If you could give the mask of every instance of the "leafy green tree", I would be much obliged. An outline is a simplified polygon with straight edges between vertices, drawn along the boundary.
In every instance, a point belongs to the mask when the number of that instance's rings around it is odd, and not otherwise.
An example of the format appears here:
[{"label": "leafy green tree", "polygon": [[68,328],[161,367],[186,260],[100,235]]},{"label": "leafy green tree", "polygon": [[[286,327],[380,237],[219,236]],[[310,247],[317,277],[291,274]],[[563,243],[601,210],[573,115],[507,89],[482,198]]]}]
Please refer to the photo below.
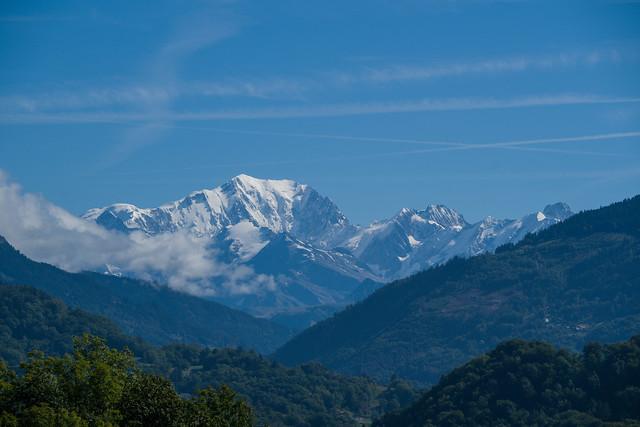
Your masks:
[{"label": "leafy green tree", "polygon": [[194,399],[182,400],[170,382],[165,378],[143,371],[137,366],[132,353],[127,350],[121,351],[108,347],[102,339],[88,335],[74,339],[73,352],[62,357],[48,356],[41,352],[33,352],[29,359],[21,365],[22,375],[17,375],[4,364],[0,362],[0,426],[40,427],[49,426],[65,427],[156,426],[184,426],[247,427],[252,425],[253,418],[251,408],[228,387],[224,386],[217,389],[205,389]]},{"label": "leafy green tree", "polygon": [[0,427],[18,427],[18,420],[16,416],[5,411],[4,411],[0,413]]},{"label": "leafy green tree", "polygon": [[86,335],[74,340],[73,354],[60,357],[46,356],[40,352],[33,353],[31,358],[20,366],[25,374],[19,379],[16,389],[20,405],[26,408],[43,404],[41,413],[45,414],[48,407],[53,410],[68,409],[74,413],[79,414],[81,418],[93,423],[117,423],[120,418],[117,408],[128,376],[134,367],[134,359],[130,352],[110,349],[101,338]]},{"label": "leafy green tree", "polygon": [[253,421],[253,417],[251,409],[245,402],[239,399],[235,392],[226,385],[222,385],[217,390],[209,387],[200,391],[197,397],[188,402],[186,420],[188,425],[195,426],[228,427],[250,427]]},{"label": "leafy green tree", "polygon": [[[57,409],[53,408],[46,404],[38,404],[28,408],[21,414],[19,426],[24,427],[49,427],[53,426],[60,427],[88,427],[89,423],[83,419],[76,413],[63,408]],[[96,423],[96,425],[108,426],[110,423]]]},{"label": "leafy green tree", "polygon": [[159,426],[168,427],[180,425],[183,417],[182,410],[185,405],[176,392],[172,384],[164,378],[159,376],[141,372],[136,372],[127,379],[118,408],[127,426]]},{"label": "leafy green tree", "polygon": [[15,391],[16,376],[14,372],[10,370],[4,361],[0,360],[0,412],[4,412],[10,409],[10,402],[12,401]]},{"label": "leafy green tree", "polygon": [[63,382],[65,394],[69,397],[69,404],[87,419],[91,420],[94,414],[105,414],[108,420],[118,421],[119,417],[117,409],[118,403],[123,397],[124,388],[135,366],[133,354],[127,350],[121,351],[109,348],[102,339],[84,334],[83,338],[74,338],[74,351],[72,357],[63,358],[64,362],[61,373],[67,381]]}]

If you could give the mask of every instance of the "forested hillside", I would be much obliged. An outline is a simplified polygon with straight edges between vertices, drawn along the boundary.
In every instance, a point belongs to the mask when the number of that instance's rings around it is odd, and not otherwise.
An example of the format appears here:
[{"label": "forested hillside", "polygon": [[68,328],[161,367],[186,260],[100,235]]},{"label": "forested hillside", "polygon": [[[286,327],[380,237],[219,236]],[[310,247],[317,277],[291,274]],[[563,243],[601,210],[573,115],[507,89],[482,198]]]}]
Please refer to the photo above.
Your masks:
[{"label": "forested hillside", "polygon": [[346,376],[335,373],[317,364],[307,364],[292,368],[285,367],[256,353],[231,349],[221,349],[207,350],[184,346],[171,346],[162,349],[161,360],[152,369],[171,379],[179,392],[190,392],[208,385],[218,386],[228,384],[254,408],[259,420],[272,426],[354,426],[359,421],[366,422],[385,413],[408,405],[417,399],[419,393],[407,382],[397,379],[386,386],[379,385],[367,378]]},{"label": "forested hillside", "polygon": [[69,273],[47,264],[35,262],[22,255],[0,236],[0,284],[25,284],[42,290],[62,300],[68,305],[110,318],[128,334],[141,337],[154,344],[165,344],[178,342],[199,344],[207,346],[241,346],[268,353],[286,341],[290,334],[288,329],[265,320],[256,318],[218,303],[171,290],[166,287],[136,280],[94,273]]},{"label": "forested hillside", "polygon": [[640,330],[640,195],[631,199],[592,211],[581,213],[538,234],[530,236],[519,244],[502,247],[497,252],[468,259],[455,259],[444,265],[383,287],[367,299],[306,330],[276,352],[277,359],[288,364],[317,361],[345,373],[370,375],[382,380],[396,375],[424,384],[433,384],[446,372],[504,341],[513,338],[544,340],[564,347],[579,349],[589,341],[611,342],[627,339]]},{"label": "forested hillside", "polygon": [[318,365],[305,365],[294,368],[287,368],[254,352],[240,349],[206,349],[194,346],[178,345],[155,347],[126,335],[111,320],[76,309],[70,309],[62,302],[38,290],[25,286],[6,286],[0,286],[0,316],[3,320],[0,330],[0,357],[15,369],[18,363],[27,359],[27,352],[36,349],[56,357],[72,351],[72,337],[88,333],[102,336],[111,347],[131,350],[138,360],[139,367],[146,372],[157,374],[169,379],[180,393],[192,394],[199,389],[228,385],[250,404],[259,425],[284,426],[352,426],[358,421],[368,421],[385,413],[409,405],[419,396],[417,390],[404,381],[396,380],[385,387],[363,377],[349,377],[334,373]]},{"label": "forested hillside", "polygon": [[557,349],[547,343],[516,340],[503,343],[487,354],[477,358],[448,374],[411,407],[396,414],[390,414],[374,424],[379,427],[469,426],[640,426],[640,336],[636,336],[626,342],[612,345],[588,344],[580,354]]},{"label": "forested hillside", "polygon": [[72,351],[72,338],[87,333],[101,337],[112,347],[119,349],[128,348],[138,354],[147,354],[152,347],[146,344],[142,340],[128,336],[109,319],[80,310],[67,307],[62,301],[52,298],[42,291],[26,286],[1,285],[0,290],[0,352],[0,358],[10,366],[15,368],[24,360],[30,351],[38,350],[51,355],[61,355]]}]

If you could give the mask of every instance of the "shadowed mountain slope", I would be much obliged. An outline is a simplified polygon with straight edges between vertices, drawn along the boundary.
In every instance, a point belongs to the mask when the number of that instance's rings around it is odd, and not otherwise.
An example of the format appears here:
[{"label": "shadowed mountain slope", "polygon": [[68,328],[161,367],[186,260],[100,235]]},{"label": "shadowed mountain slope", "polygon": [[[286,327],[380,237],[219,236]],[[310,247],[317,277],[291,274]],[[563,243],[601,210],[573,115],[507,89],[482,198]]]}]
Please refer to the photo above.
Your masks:
[{"label": "shadowed mountain slope", "polygon": [[194,343],[214,347],[241,346],[255,349],[261,352],[268,352],[280,345],[290,336],[289,330],[266,320],[256,318],[218,303],[174,291],[142,281],[94,273],[69,273],[47,264],[32,261],[15,250],[4,238],[0,237],[0,284],[28,284],[59,298],[70,306],[108,317],[118,324],[126,333],[143,338],[154,344],[164,344],[174,342]]}]

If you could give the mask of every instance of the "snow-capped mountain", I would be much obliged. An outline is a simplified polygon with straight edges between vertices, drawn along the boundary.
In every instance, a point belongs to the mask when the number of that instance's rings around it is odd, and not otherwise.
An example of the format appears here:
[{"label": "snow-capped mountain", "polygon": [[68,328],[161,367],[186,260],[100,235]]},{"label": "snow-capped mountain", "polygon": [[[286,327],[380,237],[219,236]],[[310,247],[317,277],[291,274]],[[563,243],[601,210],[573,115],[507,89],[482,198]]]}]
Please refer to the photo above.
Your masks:
[{"label": "snow-capped mountain", "polygon": [[[256,294],[234,293],[226,289],[218,294],[217,298],[230,305],[241,308],[255,315],[265,316],[303,307],[330,305],[339,306],[353,301],[349,295],[359,290],[359,284],[366,281],[371,282],[379,278],[349,253],[336,249],[357,230],[330,199],[321,195],[309,186],[289,180],[261,180],[243,174],[216,188],[196,191],[182,199],[154,208],[142,208],[129,204],[117,204],[88,211],[83,217],[110,229],[126,233],[141,232],[150,235],[187,231],[197,238],[209,240],[208,246],[219,261],[250,267],[258,274],[272,276],[275,285]],[[366,288],[372,290],[376,288],[369,283]]]},{"label": "snow-capped mountain", "polygon": [[395,278],[414,252],[420,247],[432,247],[437,250],[440,245],[438,243],[444,235],[450,232],[456,233],[468,226],[463,217],[454,210],[441,205],[430,205],[424,210],[417,210],[404,208],[391,219],[375,223],[367,227],[359,229],[355,235],[347,241],[345,245],[360,260],[368,265],[382,277],[386,279]]},{"label": "snow-capped mountain", "polygon": [[[360,259],[366,262],[387,280],[404,277],[434,265],[440,264],[456,256],[467,257],[494,250],[501,245],[518,242],[527,234],[541,230],[572,216],[569,206],[563,203],[557,203],[546,207],[541,211],[530,214],[518,219],[497,219],[490,217],[473,224],[467,223],[459,213],[443,206],[429,206],[425,211],[415,211],[404,209],[392,219],[364,230],[367,235],[366,246],[362,247],[362,241],[357,249],[361,252]],[[390,248],[397,248],[396,252],[383,257],[379,256],[379,252],[388,252]],[[390,229],[395,231],[392,234],[384,231]]]},{"label": "snow-capped mountain", "polygon": [[429,205],[424,210],[402,209],[392,218],[365,226],[354,226],[333,202],[307,185],[288,180],[257,179],[246,175],[239,175],[217,188],[193,192],[184,198],[155,208],[142,208],[129,204],[115,204],[107,207],[90,210],[82,217],[110,229],[126,233],[138,231],[150,235],[185,231],[199,238],[208,240],[208,245],[224,262],[248,266],[257,273],[272,277],[275,284],[266,295],[220,295],[225,302],[259,315],[273,315],[306,307],[337,306],[362,298],[383,282],[403,277],[456,256],[471,256],[487,251],[492,251],[502,244],[519,241],[528,233],[537,231],[563,220],[573,214],[568,206],[561,203],[547,206],[544,210],[513,220],[501,220],[490,217],[471,225],[457,211],[441,205]]},{"label": "snow-capped mountain", "polygon": [[195,191],[184,198],[156,208],[142,208],[129,204],[116,204],[103,208],[89,210],[82,218],[94,221],[107,228],[125,232],[140,231],[152,235],[180,230],[187,230],[197,236],[213,238],[221,234],[236,242],[237,250],[243,259],[248,259],[259,251],[268,241],[263,234],[265,229],[275,234],[286,233],[321,248],[332,247],[352,233],[354,228],[345,216],[330,199],[322,196],[309,186],[289,180],[263,180],[240,174],[216,189]]}]

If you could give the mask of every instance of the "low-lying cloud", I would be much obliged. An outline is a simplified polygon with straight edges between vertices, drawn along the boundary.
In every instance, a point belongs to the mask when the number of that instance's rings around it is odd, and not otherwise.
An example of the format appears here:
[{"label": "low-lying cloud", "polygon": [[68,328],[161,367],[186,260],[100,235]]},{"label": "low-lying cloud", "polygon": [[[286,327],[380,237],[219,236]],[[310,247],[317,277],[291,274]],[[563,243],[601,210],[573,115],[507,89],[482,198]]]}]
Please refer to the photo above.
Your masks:
[{"label": "low-lying cloud", "polygon": [[172,289],[200,296],[232,295],[258,293],[273,290],[275,283],[270,276],[258,275],[249,267],[226,264],[216,260],[216,253],[207,247],[207,241],[190,235],[185,232],[169,233],[151,237],[139,232],[125,234],[107,230],[100,226],[77,217],[37,195],[24,193],[18,184],[11,182],[4,173],[0,170],[0,234],[25,255],[32,259],[52,264],[71,272],[88,270],[101,272],[114,267],[125,273],[142,279],[159,281],[167,284]]}]

